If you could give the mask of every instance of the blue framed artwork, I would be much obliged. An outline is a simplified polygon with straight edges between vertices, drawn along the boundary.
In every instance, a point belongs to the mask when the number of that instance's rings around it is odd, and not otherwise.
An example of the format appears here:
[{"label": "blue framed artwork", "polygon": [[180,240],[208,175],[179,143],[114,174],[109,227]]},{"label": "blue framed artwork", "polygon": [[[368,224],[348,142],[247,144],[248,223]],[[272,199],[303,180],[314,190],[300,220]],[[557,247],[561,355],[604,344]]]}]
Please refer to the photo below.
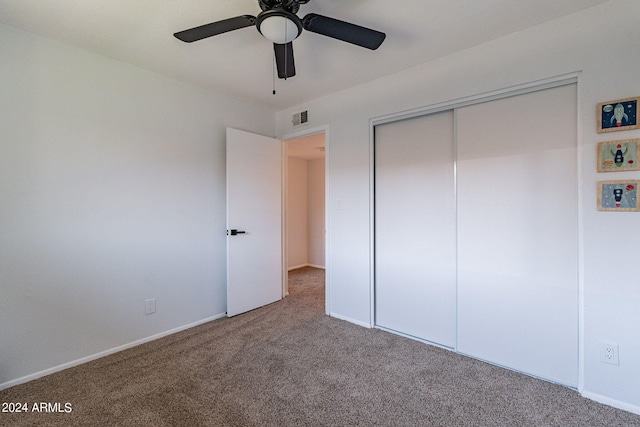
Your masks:
[{"label": "blue framed artwork", "polygon": [[640,211],[638,203],[638,189],[640,185],[640,181],[636,180],[617,180],[615,181],[604,181],[598,182],[598,210],[603,211],[612,211],[631,212]]},{"label": "blue framed artwork", "polygon": [[640,139],[629,139],[627,140],[622,140],[606,142],[600,142],[598,145],[598,172],[608,172],[631,171],[640,170],[640,164],[637,159],[640,155]]},{"label": "blue framed artwork", "polygon": [[600,133],[636,129],[640,127],[637,120],[637,110],[639,97],[636,97],[599,103],[597,110],[598,125],[597,132]]}]

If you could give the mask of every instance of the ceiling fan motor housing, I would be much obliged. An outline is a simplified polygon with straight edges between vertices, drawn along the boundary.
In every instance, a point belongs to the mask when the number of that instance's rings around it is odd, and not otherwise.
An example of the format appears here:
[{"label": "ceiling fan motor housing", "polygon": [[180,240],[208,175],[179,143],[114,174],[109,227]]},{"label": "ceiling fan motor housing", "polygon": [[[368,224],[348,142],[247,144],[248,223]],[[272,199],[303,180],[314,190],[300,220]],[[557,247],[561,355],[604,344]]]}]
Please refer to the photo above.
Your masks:
[{"label": "ceiling fan motor housing", "polygon": [[280,8],[284,9],[289,12],[296,14],[299,10],[300,5],[308,3],[311,0],[258,0],[260,8],[264,11],[276,8]]}]

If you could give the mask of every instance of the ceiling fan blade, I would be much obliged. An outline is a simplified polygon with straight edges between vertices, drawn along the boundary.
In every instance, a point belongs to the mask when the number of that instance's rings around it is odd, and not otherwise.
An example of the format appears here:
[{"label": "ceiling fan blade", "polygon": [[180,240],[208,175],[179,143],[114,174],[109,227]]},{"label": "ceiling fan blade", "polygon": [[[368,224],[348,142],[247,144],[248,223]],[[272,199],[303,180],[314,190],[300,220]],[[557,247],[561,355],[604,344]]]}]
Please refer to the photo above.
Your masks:
[{"label": "ceiling fan blade", "polygon": [[295,76],[296,73],[295,69],[295,65],[293,49],[293,43],[289,42],[288,44],[274,44],[275,57],[277,66],[278,76],[280,79],[284,79]]},{"label": "ceiling fan blade", "polygon": [[343,21],[313,13],[305,16],[303,20],[303,26],[306,30],[350,43],[373,50],[377,49],[386,38],[386,34],[381,32]]},{"label": "ceiling fan blade", "polygon": [[256,19],[254,16],[248,15],[242,15],[189,29],[175,33],[174,36],[180,40],[189,43],[213,36],[227,32],[255,25]]}]

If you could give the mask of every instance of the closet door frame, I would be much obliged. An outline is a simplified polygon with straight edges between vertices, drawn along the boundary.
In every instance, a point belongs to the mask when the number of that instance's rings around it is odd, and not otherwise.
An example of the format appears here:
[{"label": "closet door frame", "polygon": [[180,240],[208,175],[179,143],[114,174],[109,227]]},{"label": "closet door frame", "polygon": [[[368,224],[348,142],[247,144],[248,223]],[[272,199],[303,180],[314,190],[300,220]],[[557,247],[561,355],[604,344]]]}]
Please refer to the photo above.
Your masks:
[{"label": "closet door frame", "polygon": [[[375,213],[375,127],[380,125],[450,110],[454,110],[454,127],[456,118],[455,110],[459,108],[558,87],[573,84],[577,85],[577,110],[578,114],[576,134],[578,143],[576,149],[577,159],[577,226],[578,270],[577,274],[578,328],[578,391],[582,390],[584,386],[584,315],[583,311],[584,303],[584,273],[583,198],[583,169],[582,162],[583,154],[581,126],[581,95],[580,72],[575,72],[514,86],[444,102],[389,114],[369,119],[370,187],[369,207],[370,219],[370,314],[370,325],[376,329],[375,310]],[[451,350],[458,353],[457,343]],[[454,168],[457,166],[457,157],[454,161]],[[458,176],[454,169],[454,180]],[[454,137],[454,148],[456,143]]]}]

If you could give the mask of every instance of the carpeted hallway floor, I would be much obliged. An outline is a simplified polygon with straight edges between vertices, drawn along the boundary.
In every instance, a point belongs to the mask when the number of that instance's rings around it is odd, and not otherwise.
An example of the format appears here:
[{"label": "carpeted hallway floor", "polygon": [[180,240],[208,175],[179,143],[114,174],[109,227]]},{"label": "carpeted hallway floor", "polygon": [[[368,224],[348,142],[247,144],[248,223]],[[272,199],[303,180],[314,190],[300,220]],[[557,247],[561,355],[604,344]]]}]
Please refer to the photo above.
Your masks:
[{"label": "carpeted hallway floor", "polygon": [[324,315],[324,271],[305,267],[290,273],[290,295],[284,300],[236,317],[222,319],[0,392],[0,402],[58,402],[71,404],[71,413],[0,413],[0,426],[391,426],[640,426],[640,416],[612,408],[583,398],[575,391],[526,376],[379,330],[364,328]]}]

